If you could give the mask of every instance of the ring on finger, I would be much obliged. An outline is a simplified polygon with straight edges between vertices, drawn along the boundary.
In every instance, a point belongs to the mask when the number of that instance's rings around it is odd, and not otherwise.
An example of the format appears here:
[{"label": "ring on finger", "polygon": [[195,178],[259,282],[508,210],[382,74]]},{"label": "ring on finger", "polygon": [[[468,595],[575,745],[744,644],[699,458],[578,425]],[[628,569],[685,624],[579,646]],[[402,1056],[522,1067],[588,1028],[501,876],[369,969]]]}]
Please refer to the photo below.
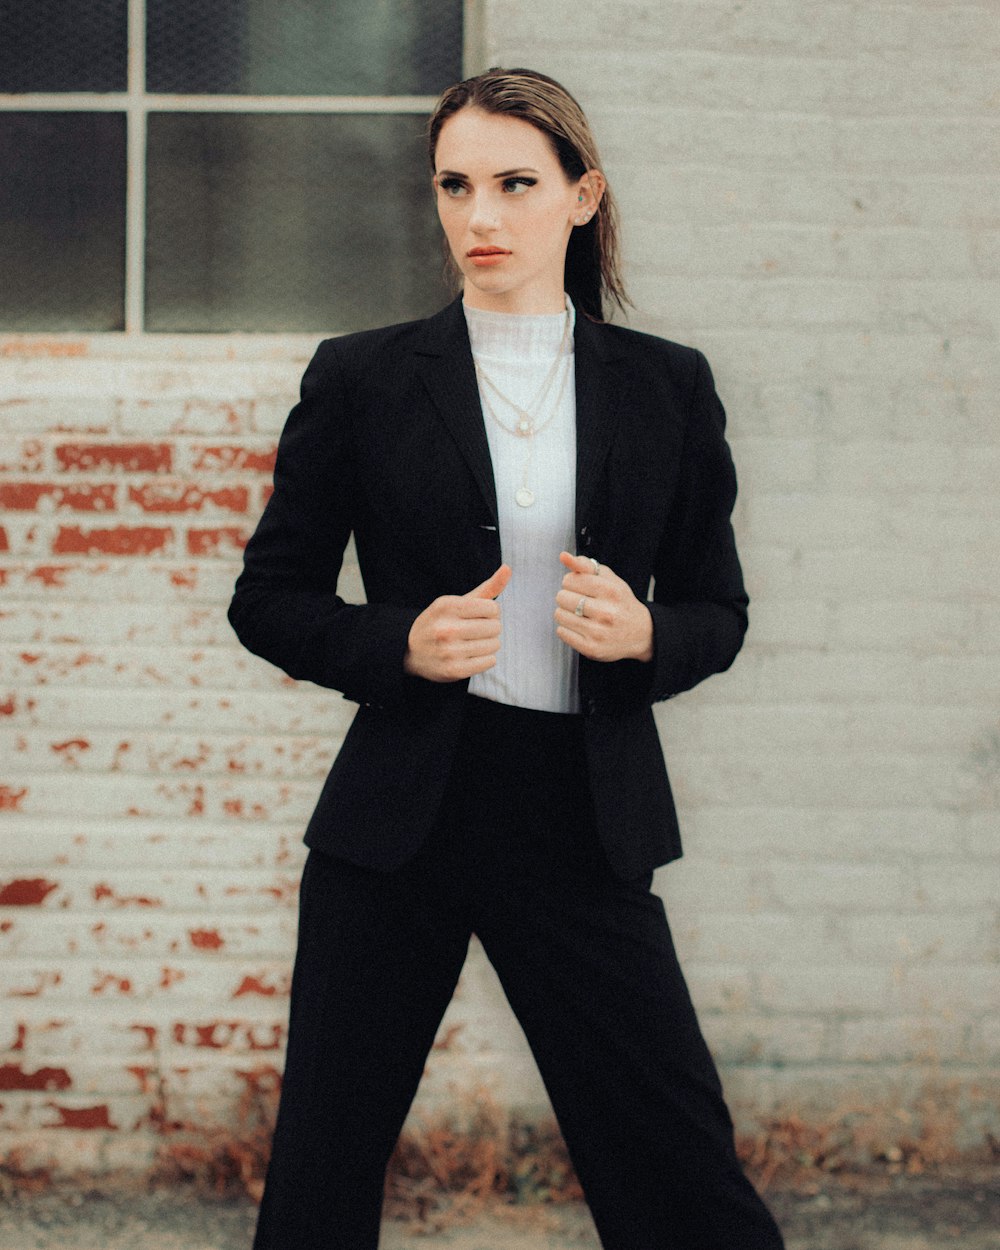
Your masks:
[{"label": "ring on finger", "polygon": [[593,557],[588,557],[591,561],[593,568],[593,572],[596,577],[600,575],[601,566],[597,559]]},{"label": "ring on finger", "polygon": [[574,615],[578,617],[584,617],[585,613],[584,610],[586,602],[586,597],[581,597],[574,610]]}]

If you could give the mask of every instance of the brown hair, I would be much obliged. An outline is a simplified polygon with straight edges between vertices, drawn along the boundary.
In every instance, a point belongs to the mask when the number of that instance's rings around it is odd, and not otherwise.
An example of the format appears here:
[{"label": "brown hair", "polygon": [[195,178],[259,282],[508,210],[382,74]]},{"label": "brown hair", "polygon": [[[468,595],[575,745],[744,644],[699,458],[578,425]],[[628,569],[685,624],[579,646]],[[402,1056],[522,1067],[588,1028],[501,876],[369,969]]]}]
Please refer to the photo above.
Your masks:
[{"label": "brown hair", "polygon": [[[448,119],[465,107],[475,107],[489,113],[503,114],[528,122],[546,135],[568,180],[574,181],[591,169],[603,170],[592,133],[580,105],[561,84],[543,74],[523,68],[508,69],[494,68],[449,87],[441,96],[427,125],[428,148],[432,169],[441,128]],[[576,308],[594,320],[603,320],[606,298],[623,310],[629,302],[621,275],[617,204],[607,188],[594,215],[585,225],[575,228],[570,236],[565,263],[565,286]]]}]

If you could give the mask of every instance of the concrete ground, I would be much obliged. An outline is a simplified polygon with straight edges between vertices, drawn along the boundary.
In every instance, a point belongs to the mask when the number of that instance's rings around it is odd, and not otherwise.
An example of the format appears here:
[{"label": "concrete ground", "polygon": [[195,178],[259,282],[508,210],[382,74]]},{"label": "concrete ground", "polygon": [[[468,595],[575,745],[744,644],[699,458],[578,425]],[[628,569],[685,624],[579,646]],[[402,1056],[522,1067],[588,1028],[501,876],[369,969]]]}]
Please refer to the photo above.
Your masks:
[{"label": "concrete ground", "polygon": [[[816,1193],[777,1191],[767,1196],[786,1234],[788,1250],[1000,1250],[1000,1189],[995,1175],[980,1171],[944,1174],[930,1178],[860,1178],[848,1184],[830,1183]],[[7,1192],[0,1210],[0,1250],[250,1250],[255,1210],[249,1202],[205,1198],[179,1190],[147,1192],[125,1189],[100,1194],[59,1187],[37,1193]],[[573,1207],[509,1208],[445,1230],[432,1231],[398,1222],[386,1223],[381,1250],[597,1250],[599,1244],[585,1209]]]}]

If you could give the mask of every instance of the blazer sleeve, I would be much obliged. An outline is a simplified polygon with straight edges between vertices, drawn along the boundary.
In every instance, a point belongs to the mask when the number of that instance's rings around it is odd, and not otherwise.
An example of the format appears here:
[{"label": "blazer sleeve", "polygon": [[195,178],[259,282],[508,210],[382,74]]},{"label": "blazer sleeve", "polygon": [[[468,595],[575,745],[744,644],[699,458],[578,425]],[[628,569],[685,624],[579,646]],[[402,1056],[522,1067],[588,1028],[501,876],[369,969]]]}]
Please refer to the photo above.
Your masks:
[{"label": "blazer sleeve", "polygon": [[334,339],[321,344],[302,378],[300,401],[291,411],[279,441],[272,496],[249,543],[229,611],[229,620],[244,647],[284,670],[290,677],[337,689],[356,702],[384,706],[403,700],[407,682],[403,664],[410,629],[420,609],[402,605],[348,603],[336,592],[344,554],[351,532],[355,491],[349,399]]},{"label": "blazer sleeve", "polygon": [[648,691],[652,703],[689,689],[712,674],[728,669],[741,647],[748,623],[746,594],[731,521],[737,490],[735,470],[725,435],[726,418],[706,358],[695,351],[695,364],[677,490],[656,556],[652,599],[648,604],[654,627],[654,655]]}]

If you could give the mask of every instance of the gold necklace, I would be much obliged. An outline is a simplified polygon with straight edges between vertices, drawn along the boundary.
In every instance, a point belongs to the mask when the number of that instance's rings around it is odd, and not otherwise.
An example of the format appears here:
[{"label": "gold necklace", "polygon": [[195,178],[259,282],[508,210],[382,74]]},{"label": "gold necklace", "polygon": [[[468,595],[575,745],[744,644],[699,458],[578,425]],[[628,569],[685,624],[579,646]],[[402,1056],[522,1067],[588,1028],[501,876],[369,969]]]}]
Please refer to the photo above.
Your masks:
[{"label": "gold necklace", "polygon": [[[559,354],[556,358],[555,366],[551,369],[534,404],[539,405],[544,399],[544,394],[550,388],[555,376],[555,369],[559,363],[566,361],[556,398],[549,415],[541,425],[536,425],[532,416],[515,404],[482,374],[477,365],[477,375],[492,386],[494,391],[521,415],[517,428],[510,427],[499,418],[485,391],[481,391],[483,406],[487,413],[500,428],[509,434],[528,440],[527,456],[522,467],[521,482],[514,494],[515,502],[522,508],[532,507],[537,497],[528,485],[534,454],[535,436],[548,427],[560,411],[568,379],[572,371],[572,357]],[[566,338],[565,334],[560,346],[560,353]],[[527,420],[527,428],[522,428]]]}]

